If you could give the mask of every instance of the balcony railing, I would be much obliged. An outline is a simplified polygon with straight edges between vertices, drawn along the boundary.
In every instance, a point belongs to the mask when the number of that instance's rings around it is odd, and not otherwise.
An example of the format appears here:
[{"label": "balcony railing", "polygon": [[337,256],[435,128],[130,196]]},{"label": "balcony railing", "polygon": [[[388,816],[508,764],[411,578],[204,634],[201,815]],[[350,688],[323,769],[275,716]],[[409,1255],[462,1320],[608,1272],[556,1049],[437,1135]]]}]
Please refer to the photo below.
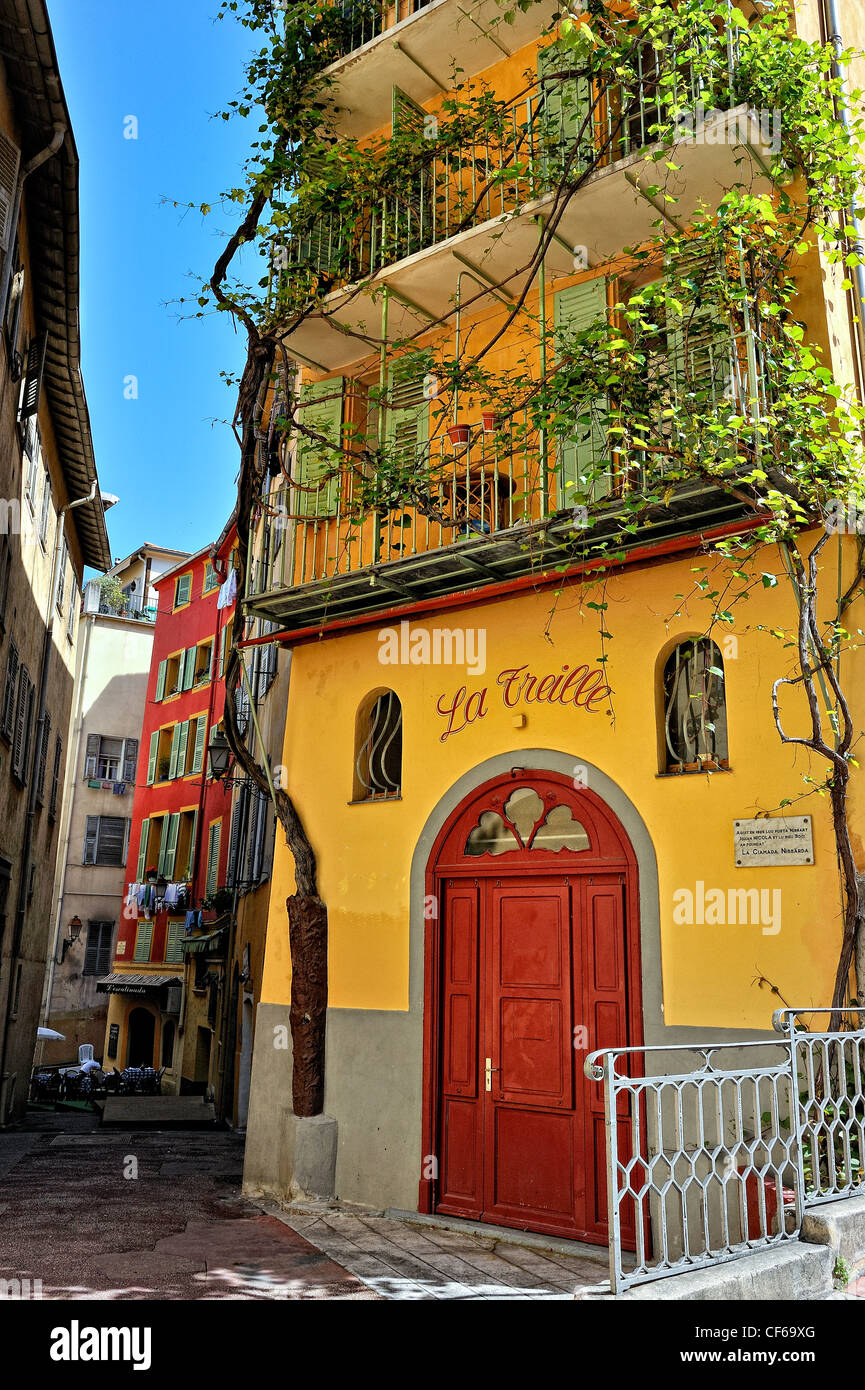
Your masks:
[{"label": "balcony railing", "polygon": [[[318,488],[285,488],[271,492],[262,502],[255,522],[247,598],[293,589],[454,546],[483,537],[507,536],[512,543],[530,548],[539,526],[572,513],[574,528],[585,528],[589,513],[615,506],[626,494],[676,473],[678,462],[694,441],[688,434],[688,410],[655,428],[653,446],[623,453],[615,437],[606,435],[607,406],[589,398],[583,410],[574,408],[574,435],[565,437],[562,425],[544,430],[525,416],[500,423],[492,433],[473,425],[467,444],[455,444],[442,432],[426,442],[393,449],[406,486],[377,504],[375,489],[358,458],[355,467],[332,449],[332,468],[323,472]],[[699,381],[683,380],[682,364],[662,356],[647,370],[670,403],[686,396],[698,412],[741,418],[743,443],[750,437],[751,422],[766,415],[770,399],[757,339],[750,329],[733,334],[722,328],[700,342],[699,357],[690,365],[700,373]]]},{"label": "balcony railing", "polygon": [[688,66],[678,73],[676,87],[663,86],[655,49],[638,50],[631,77],[595,96],[590,111],[577,100],[577,84],[548,79],[486,126],[482,135],[451,148],[435,150],[396,180],[396,188],[360,210],[347,206],[340,189],[334,190],[334,205],[305,210],[302,193],[293,217],[292,232],[280,258],[289,275],[299,269],[325,275],[334,285],[358,282],[418,252],[436,246],[469,229],[514,214],[552,191],[566,172],[570,184],[591,168],[602,169],[652,144],[657,128],[668,121],[671,104],[688,111],[729,101],[729,62]]},{"label": "balcony railing", "polygon": [[[781,1010],[773,1018],[773,1027],[786,1037],[760,1042],[607,1049],[590,1054],[584,1065],[588,1079],[603,1083],[607,1149],[606,1196],[609,1226],[611,1289],[616,1294],[637,1283],[720,1263],[786,1242],[798,1236],[806,1207],[862,1194],[865,1157],[865,1035],[862,1010]],[[804,1014],[828,1015],[829,1032],[808,1031],[801,1021]],[[627,1244],[637,1250],[634,1262],[622,1257]]]},{"label": "balcony railing", "polygon": [[157,613],[157,605],[153,605],[145,607],[141,607],[133,603],[124,603],[115,605],[102,598],[99,604],[99,615],[119,617],[151,624],[155,624]]},{"label": "balcony railing", "polygon": [[343,57],[361,47],[384,32],[428,6],[433,0],[332,0],[334,7],[341,12],[343,20],[342,31],[337,42],[334,58]]}]

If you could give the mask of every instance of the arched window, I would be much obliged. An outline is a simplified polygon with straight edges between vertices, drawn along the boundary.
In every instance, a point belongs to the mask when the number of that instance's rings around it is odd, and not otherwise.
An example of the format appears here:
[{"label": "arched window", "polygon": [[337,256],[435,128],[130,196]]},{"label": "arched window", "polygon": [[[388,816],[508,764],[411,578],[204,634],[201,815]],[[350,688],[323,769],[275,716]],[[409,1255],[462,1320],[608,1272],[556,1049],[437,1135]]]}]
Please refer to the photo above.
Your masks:
[{"label": "arched window", "polygon": [[676,773],[710,770],[729,767],[724,673],[722,658],[717,646],[710,638],[698,637],[680,642],[669,655],[663,672],[663,757],[661,770]]},{"label": "arched window", "polygon": [[400,700],[391,689],[375,691],[363,701],[358,711],[356,729],[353,801],[363,801],[395,798],[401,796],[402,739],[402,712]]},{"label": "arched window", "polygon": [[175,1026],[174,1022],[169,1020],[165,1022],[162,1029],[161,1048],[161,1065],[165,1068],[171,1068],[173,1063],[173,1056],[175,1036]]}]

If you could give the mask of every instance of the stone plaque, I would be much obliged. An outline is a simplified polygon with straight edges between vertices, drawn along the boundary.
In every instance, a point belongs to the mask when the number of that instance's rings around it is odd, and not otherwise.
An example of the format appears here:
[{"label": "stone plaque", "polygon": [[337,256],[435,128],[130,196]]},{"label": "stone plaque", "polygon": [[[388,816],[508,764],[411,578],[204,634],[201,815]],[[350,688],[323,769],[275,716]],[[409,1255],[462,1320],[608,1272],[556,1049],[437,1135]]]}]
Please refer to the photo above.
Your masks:
[{"label": "stone plaque", "polygon": [[813,864],[812,816],[797,816],[734,820],[735,863],[736,867]]}]

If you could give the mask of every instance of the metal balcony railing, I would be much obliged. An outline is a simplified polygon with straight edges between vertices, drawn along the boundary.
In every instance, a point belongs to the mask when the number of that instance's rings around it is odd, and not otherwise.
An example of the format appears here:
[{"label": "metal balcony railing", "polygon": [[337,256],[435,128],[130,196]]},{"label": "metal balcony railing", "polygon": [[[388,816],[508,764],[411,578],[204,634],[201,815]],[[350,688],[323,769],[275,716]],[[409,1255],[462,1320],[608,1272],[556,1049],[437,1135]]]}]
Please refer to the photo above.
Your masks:
[{"label": "metal balcony railing", "polygon": [[418,252],[438,245],[466,230],[514,213],[554,190],[565,175],[571,184],[593,167],[603,168],[651,144],[659,124],[666,123],[671,106],[695,111],[714,89],[714,100],[721,102],[729,82],[728,63],[698,70],[692,65],[678,75],[676,87],[663,86],[655,49],[637,50],[632,76],[603,92],[594,92],[591,101],[579,95],[588,85],[547,78],[531,93],[490,120],[482,135],[450,148],[433,148],[428,157],[420,153],[380,199],[358,210],[335,187],[331,207],[317,195],[314,207],[305,202],[302,189],[293,213],[290,236],[277,261],[288,275],[299,269],[327,277],[328,287],[361,281]]},{"label": "metal balcony railing", "polygon": [[[565,436],[562,425],[543,431],[525,416],[503,421],[489,434],[478,424],[471,426],[468,442],[453,444],[442,427],[427,442],[393,445],[388,451],[389,461],[397,463],[405,486],[376,505],[375,489],[359,458],[354,466],[337,449],[314,446],[323,466],[317,486],[282,487],[262,499],[253,530],[247,597],[274,593],[501,533],[526,546],[537,525],[573,512],[575,528],[584,526],[589,512],[614,505],[624,494],[669,476],[693,441],[689,436],[687,408],[676,424],[660,420],[654,431],[654,447],[623,453],[619,435],[606,437],[607,408],[603,400],[589,397],[583,410],[575,409],[574,435]],[[742,438],[750,432],[750,422],[765,417],[770,399],[758,343],[750,330],[732,333],[716,325],[713,333],[701,335],[687,362],[660,353],[649,367],[656,414],[662,414],[656,399],[691,403],[698,414],[725,413],[743,419]],[[620,402],[617,411],[626,417],[629,403]]]},{"label": "metal balcony railing", "polygon": [[[742,1043],[603,1049],[586,1058],[585,1075],[603,1085],[607,1143],[606,1186],[612,1292],[618,1293],[635,1284],[726,1261],[789,1241],[799,1235],[806,1206],[862,1193],[865,1156],[865,1030],[841,1030],[841,1016],[863,1016],[863,1010],[842,1010],[829,1019],[835,1031],[809,1032],[800,1024],[801,1016],[830,1013],[829,1009],[781,1010],[773,1017],[773,1028],[787,1037]],[[627,1246],[635,1248],[635,1260],[622,1259]]]},{"label": "metal balcony railing", "polygon": [[341,12],[343,22],[333,59],[345,56],[377,37],[382,33],[427,7],[432,0],[332,0],[334,7]]},{"label": "metal balcony railing", "polygon": [[114,605],[102,598],[99,605],[99,615],[121,617],[151,624],[155,624],[157,613],[157,605],[141,607],[133,603],[126,603]]}]

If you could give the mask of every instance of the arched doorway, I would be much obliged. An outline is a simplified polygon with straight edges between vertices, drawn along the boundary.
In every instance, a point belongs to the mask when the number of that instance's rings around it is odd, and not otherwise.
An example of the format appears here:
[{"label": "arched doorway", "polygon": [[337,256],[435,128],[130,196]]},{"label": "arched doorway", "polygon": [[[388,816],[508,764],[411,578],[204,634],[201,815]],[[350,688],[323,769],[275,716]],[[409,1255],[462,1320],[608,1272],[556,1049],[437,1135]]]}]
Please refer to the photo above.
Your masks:
[{"label": "arched doorway", "polygon": [[[558,772],[516,769],[472,791],[449,818],[435,841],[428,864],[425,990],[425,1116],[422,1209],[599,1243],[607,1243],[604,1101],[601,1084],[585,1079],[582,1066],[589,1051],[609,1045],[638,1045],[641,1041],[638,874],[634,851],[619,820],[601,798]],[[628,1115],[620,1114],[620,1153],[627,1152]]]},{"label": "arched doorway", "polygon": [[155,1016],[146,1009],[137,1006],[129,1014],[128,1025],[126,1066],[151,1067],[154,1063]]}]

